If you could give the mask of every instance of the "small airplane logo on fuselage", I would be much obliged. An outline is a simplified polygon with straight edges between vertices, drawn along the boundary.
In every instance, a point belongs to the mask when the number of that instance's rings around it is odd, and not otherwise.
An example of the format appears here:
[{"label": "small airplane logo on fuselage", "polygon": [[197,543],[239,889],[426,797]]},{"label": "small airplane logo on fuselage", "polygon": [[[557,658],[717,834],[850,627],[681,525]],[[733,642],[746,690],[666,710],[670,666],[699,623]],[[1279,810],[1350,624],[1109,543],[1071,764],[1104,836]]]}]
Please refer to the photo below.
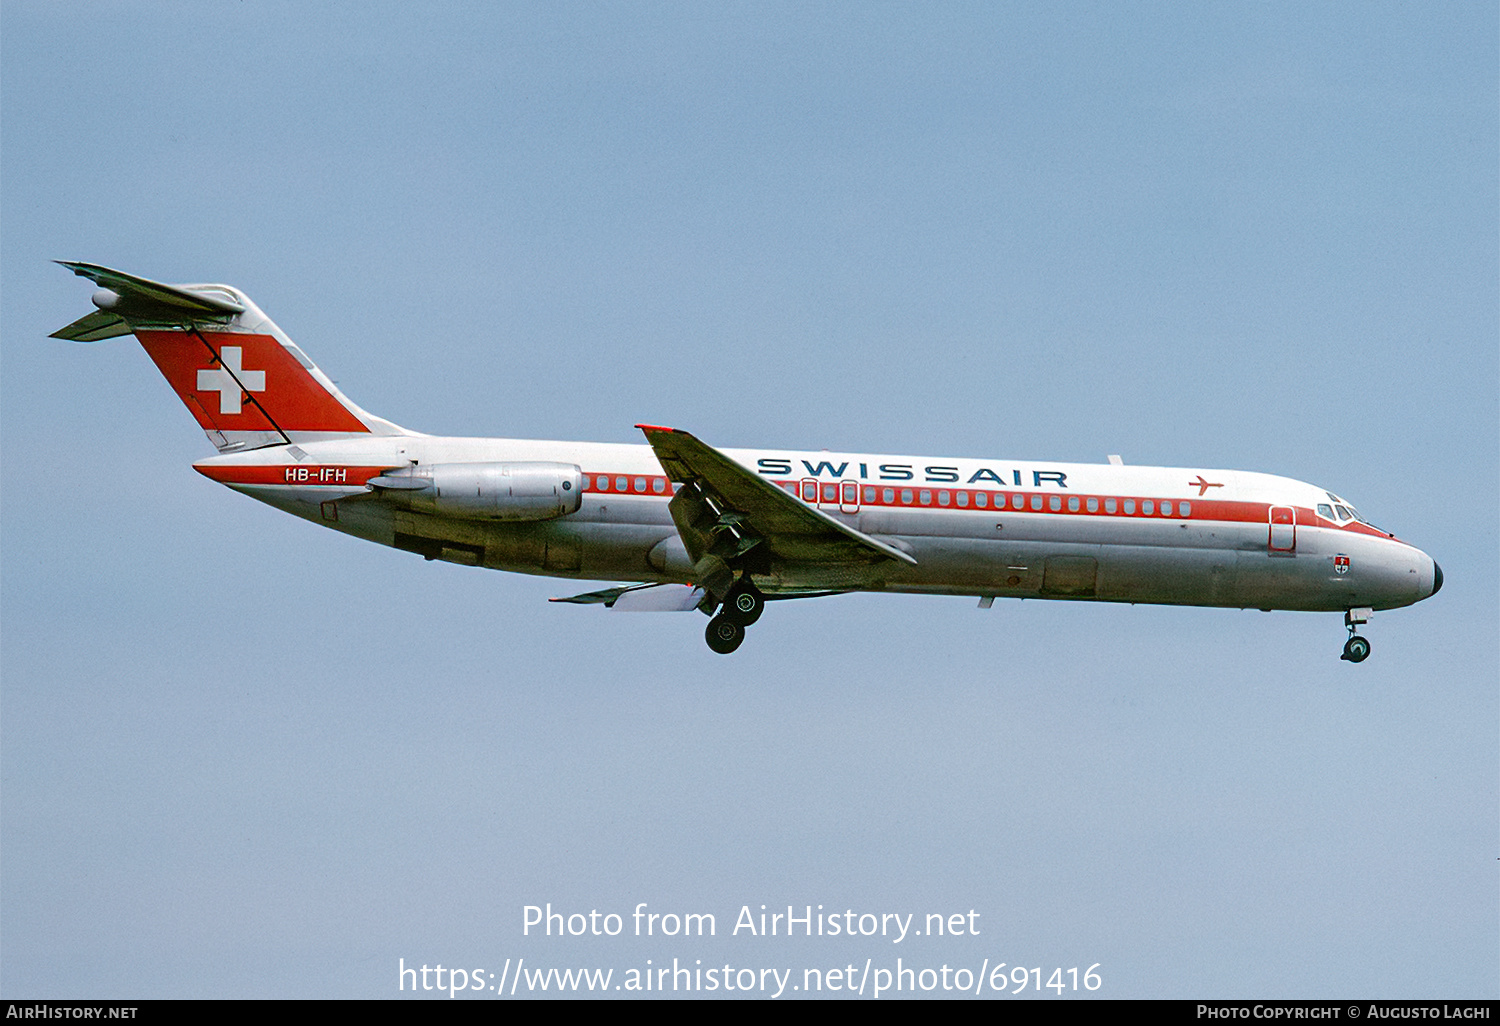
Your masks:
[{"label": "small airplane logo on fuselage", "polygon": [[1198,487],[1200,490],[1199,495],[1201,497],[1206,494],[1207,490],[1214,487],[1223,487],[1223,483],[1208,482],[1200,473],[1195,480],[1188,482],[1190,487]]}]

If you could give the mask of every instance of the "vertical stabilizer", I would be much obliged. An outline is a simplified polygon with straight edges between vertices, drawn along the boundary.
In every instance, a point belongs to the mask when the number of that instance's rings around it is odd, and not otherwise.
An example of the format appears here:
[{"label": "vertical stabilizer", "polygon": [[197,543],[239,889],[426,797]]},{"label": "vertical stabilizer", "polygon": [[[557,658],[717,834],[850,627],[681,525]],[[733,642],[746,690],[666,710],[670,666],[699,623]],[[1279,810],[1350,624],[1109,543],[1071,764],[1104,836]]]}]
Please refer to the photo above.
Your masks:
[{"label": "vertical stabilizer", "polygon": [[406,434],[403,429],[358,407],[245,295],[233,287],[217,284],[167,285],[91,264],[58,262],[101,286],[92,299],[98,310],[53,333],[53,337],[91,343],[133,332],[179,397],[220,452],[365,434]]}]

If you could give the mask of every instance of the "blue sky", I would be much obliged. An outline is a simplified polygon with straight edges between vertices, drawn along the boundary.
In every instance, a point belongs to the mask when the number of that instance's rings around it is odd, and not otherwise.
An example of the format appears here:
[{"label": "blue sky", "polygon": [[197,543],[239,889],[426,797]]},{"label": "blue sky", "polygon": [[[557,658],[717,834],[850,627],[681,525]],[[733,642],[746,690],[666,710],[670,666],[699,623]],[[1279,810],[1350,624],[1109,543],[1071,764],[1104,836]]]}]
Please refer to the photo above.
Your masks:
[{"label": "blue sky", "polygon": [[[1493,5],[586,5],[43,4],[16,0],[0,10],[0,421],[7,472],[0,498],[0,990],[6,997],[397,996],[397,964],[638,967],[678,959],[800,969],[845,964],[1100,966],[1105,997],[1497,996],[1497,711],[1497,16]],[[189,467],[209,446],[132,340],[83,347],[44,336],[88,310],[89,287],[47,261],[90,260],[163,281],[226,281],[242,287],[365,409],[432,433],[638,442],[635,422],[677,424],[713,444],[1221,467],[1278,473],[1327,486],[1443,564],[1443,594],[1371,622],[1372,659],[1342,664],[1339,616],[1052,603],[854,596],[774,607],[732,659],[704,649],[701,618],[548,606],[572,585],[435,564],[313,528],[209,483]],[[980,911],[981,935],[904,942],[726,936],[742,905],[912,913]],[[522,937],[522,906],[713,912],[715,939]]]}]

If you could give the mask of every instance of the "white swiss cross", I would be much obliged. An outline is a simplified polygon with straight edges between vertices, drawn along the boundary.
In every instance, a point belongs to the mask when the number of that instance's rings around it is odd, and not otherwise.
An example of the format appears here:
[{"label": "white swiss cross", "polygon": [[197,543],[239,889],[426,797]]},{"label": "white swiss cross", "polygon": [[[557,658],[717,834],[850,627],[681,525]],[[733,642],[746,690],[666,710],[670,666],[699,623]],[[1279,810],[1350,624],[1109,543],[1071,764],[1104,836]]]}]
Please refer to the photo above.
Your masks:
[{"label": "white swiss cross", "polygon": [[241,369],[242,347],[234,346],[224,346],[219,354],[222,366],[211,369],[200,369],[197,373],[197,391],[218,391],[220,395],[220,414],[234,414],[242,411],[241,386],[246,392],[265,391],[265,371],[245,371]]}]

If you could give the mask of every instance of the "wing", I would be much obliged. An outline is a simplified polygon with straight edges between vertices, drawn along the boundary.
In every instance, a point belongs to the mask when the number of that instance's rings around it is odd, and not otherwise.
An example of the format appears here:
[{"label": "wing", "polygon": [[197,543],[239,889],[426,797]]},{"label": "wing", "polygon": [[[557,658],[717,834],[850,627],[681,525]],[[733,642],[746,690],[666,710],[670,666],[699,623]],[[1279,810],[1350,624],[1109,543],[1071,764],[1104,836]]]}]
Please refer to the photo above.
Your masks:
[{"label": "wing", "polygon": [[697,609],[704,599],[704,591],[690,585],[645,583],[632,585],[622,585],[574,596],[552,598],[548,601],[578,604],[602,604],[607,608],[622,611],[687,611]]},{"label": "wing", "polygon": [[711,554],[730,561],[761,547],[766,555],[786,561],[820,563],[868,563],[881,560],[893,560],[914,565],[916,560],[901,549],[857,530],[799,500],[686,431],[639,424],[669,478],[684,485],[669,506],[690,557],[696,562]]},{"label": "wing", "polygon": [[[706,595],[704,589],[682,584],[643,583],[631,585],[621,585],[573,596],[549,598],[548,602],[580,604],[602,604],[608,609],[623,611],[686,611],[703,608]],[[824,597],[848,593],[842,589],[825,589],[812,591],[772,592],[763,596],[768,600],[780,600]]]}]

